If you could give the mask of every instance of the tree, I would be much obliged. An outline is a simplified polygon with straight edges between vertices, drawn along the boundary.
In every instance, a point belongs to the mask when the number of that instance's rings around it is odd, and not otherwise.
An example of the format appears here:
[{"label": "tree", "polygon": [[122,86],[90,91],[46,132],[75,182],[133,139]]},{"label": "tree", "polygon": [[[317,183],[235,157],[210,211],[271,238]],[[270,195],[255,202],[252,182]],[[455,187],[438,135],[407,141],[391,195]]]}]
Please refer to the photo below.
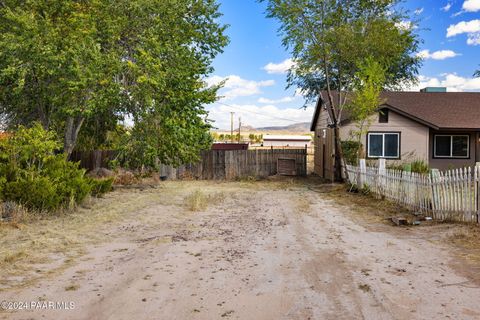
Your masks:
[{"label": "tree", "polygon": [[[137,135],[141,132],[156,136],[156,152],[162,161],[184,161],[198,149],[198,139],[192,139],[191,135],[204,135],[209,128],[204,105],[215,101],[218,87],[207,88],[204,80],[212,71],[211,62],[229,41],[224,34],[225,27],[217,22],[220,14],[215,0],[108,0],[76,1],[30,0],[27,5],[20,0],[5,0],[0,7],[0,101],[0,114],[5,115],[10,127],[39,120],[44,127],[63,132],[65,153],[70,154],[85,126],[100,137],[106,137],[105,131],[114,130],[119,120],[131,119],[134,124],[132,138],[147,140]],[[175,138],[178,143],[168,143]],[[103,139],[95,142],[101,144]]]},{"label": "tree", "polygon": [[353,133],[356,138],[356,145],[358,146],[357,155],[357,159],[364,157],[361,141],[362,135],[366,134],[371,123],[371,115],[374,114],[382,103],[382,100],[380,96],[386,80],[385,76],[386,72],[384,68],[375,60],[371,56],[358,63],[358,67],[352,87],[352,95],[351,100],[344,107],[349,111],[351,120],[355,121],[358,130]]},{"label": "tree", "polygon": [[416,78],[421,61],[415,54],[419,44],[418,36],[414,33],[413,22],[408,28],[404,22],[407,17],[403,11],[398,10],[399,0],[258,0],[267,2],[267,13],[269,17],[278,19],[280,23],[279,33],[283,36],[283,44],[291,53],[295,63],[288,75],[288,85],[300,88],[306,99],[307,104],[321,97],[327,104],[335,139],[335,178],[341,180],[342,154],[339,133],[342,111],[347,101],[347,95],[352,89],[358,67],[358,62],[369,57],[379,62],[386,70],[384,89],[397,89],[407,84],[416,82]]}]

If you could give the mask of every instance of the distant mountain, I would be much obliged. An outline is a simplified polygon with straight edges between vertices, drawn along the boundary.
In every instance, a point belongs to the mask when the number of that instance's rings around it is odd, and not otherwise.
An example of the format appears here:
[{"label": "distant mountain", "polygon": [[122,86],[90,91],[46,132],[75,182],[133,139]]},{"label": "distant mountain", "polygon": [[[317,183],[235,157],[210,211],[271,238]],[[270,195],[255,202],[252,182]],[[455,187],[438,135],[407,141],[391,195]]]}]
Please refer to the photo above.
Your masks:
[{"label": "distant mountain", "polygon": [[296,132],[301,133],[310,132],[310,122],[305,122],[303,123],[298,123],[286,126],[279,126],[265,127],[257,128],[254,130],[259,131],[281,131]]},{"label": "distant mountain", "polygon": [[[265,127],[255,128],[251,126],[247,125],[243,125],[241,128],[242,133],[281,133],[286,134],[291,133],[293,134],[298,133],[302,134],[306,133],[310,133],[310,122],[305,122],[303,123],[298,123],[286,126],[277,126]],[[219,132],[229,133],[231,130],[225,130],[219,129],[214,131]],[[234,133],[238,133],[238,127],[234,128]]]}]

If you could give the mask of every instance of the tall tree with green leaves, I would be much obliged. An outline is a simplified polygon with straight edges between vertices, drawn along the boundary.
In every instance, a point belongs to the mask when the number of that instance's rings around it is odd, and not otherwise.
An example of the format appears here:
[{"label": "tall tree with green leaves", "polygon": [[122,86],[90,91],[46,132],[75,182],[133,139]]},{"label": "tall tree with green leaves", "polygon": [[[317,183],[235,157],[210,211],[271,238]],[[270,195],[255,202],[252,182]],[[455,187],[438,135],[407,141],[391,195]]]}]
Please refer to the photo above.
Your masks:
[{"label": "tall tree with green leaves", "polygon": [[[65,153],[70,154],[76,145],[79,135],[95,134],[101,138],[106,136],[105,131],[114,129],[119,121],[130,119],[134,126],[132,137],[144,143],[147,139],[137,136],[139,132],[156,136],[156,152],[160,160],[167,162],[186,161],[201,148],[206,146],[203,138],[209,128],[204,105],[215,101],[218,87],[207,88],[204,80],[212,71],[211,62],[229,41],[224,34],[226,26],[219,24],[219,7],[215,0],[92,0],[88,1],[58,0],[4,0],[0,5],[0,113],[11,127],[39,120],[44,127],[63,133]],[[94,143],[102,144],[102,139],[92,139]]]},{"label": "tall tree with green leaves", "polygon": [[276,19],[280,22],[279,32],[283,38],[283,45],[291,52],[295,65],[289,72],[288,84],[301,89],[309,104],[320,97],[327,103],[335,139],[335,178],[341,180],[342,154],[339,132],[342,112],[347,100],[347,95],[352,90],[359,61],[371,56],[386,69],[384,89],[397,89],[415,82],[421,60],[414,54],[418,51],[419,40],[412,23],[405,23],[407,16],[399,7],[399,0],[258,0],[267,3],[267,16]]},{"label": "tall tree with green leaves", "polygon": [[378,109],[383,102],[381,95],[386,79],[386,72],[383,66],[371,57],[368,57],[358,63],[358,70],[355,76],[352,87],[352,96],[348,103],[346,103],[345,108],[349,113],[350,117],[356,124],[357,130],[353,132],[358,147],[357,154],[357,159],[364,157],[364,150],[361,141],[361,137],[366,134],[371,124],[372,116]]}]

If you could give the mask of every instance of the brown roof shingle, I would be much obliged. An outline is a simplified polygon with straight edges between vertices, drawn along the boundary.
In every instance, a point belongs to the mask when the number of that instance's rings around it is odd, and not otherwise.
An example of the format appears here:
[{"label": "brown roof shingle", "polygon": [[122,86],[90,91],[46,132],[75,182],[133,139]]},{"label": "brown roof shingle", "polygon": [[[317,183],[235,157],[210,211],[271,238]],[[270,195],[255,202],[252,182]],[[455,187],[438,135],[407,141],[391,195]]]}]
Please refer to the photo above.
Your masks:
[{"label": "brown roof shingle", "polygon": [[[460,129],[465,129],[480,130],[480,92],[437,92],[433,93],[421,92],[383,92],[384,106],[405,116],[435,129],[443,129],[447,130]],[[322,105],[318,102],[312,124],[312,130],[313,132]],[[342,121],[348,121],[345,112]]]},{"label": "brown roof shingle", "polygon": [[466,92],[431,93],[417,92],[386,92],[381,95],[386,100],[385,104],[397,111],[416,120],[436,129],[480,129],[480,93]]}]

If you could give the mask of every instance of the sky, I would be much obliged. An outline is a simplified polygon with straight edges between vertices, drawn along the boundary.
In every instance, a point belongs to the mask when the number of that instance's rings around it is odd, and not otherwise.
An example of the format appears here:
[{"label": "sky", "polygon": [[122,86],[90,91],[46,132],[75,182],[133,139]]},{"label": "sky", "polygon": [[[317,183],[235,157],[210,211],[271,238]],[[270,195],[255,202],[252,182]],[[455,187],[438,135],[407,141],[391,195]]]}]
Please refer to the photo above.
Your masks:
[{"label": "sky", "polygon": [[[221,5],[220,10],[223,14],[221,22],[228,25],[227,34],[230,38],[230,43],[214,61],[215,72],[207,79],[207,83],[214,84],[226,79],[225,85],[218,94],[223,97],[217,102],[207,107],[209,118],[215,121],[214,126],[220,129],[229,129],[231,112],[234,112],[234,124],[237,128],[240,117],[242,124],[255,127],[276,126],[283,126],[303,122],[310,122],[313,114],[313,105],[303,109],[304,99],[292,88],[286,89],[286,73],[291,64],[291,56],[281,44],[281,37],[277,34],[278,22],[265,16],[265,4],[252,0],[218,0]],[[444,86],[449,91],[480,91],[480,78],[473,78],[474,71],[480,68],[480,0],[407,0],[403,5],[419,23],[417,30],[423,42],[418,53],[424,58],[417,86],[405,89],[415,91],[427,86]]]}]

